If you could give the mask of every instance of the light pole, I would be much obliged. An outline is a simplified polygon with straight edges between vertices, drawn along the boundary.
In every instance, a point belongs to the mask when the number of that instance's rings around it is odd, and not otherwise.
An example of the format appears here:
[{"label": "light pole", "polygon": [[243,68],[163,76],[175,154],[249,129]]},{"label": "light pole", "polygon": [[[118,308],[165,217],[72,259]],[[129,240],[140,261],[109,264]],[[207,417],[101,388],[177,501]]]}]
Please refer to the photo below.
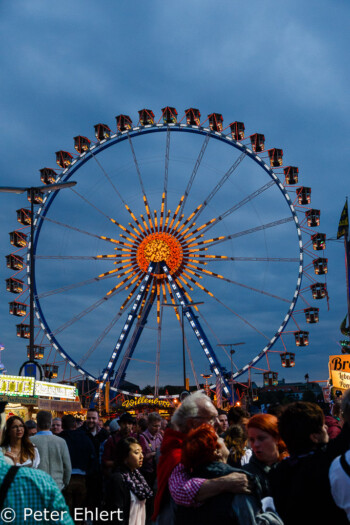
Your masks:
[{"label": "light pole", "polygon": [[225,347],[229,347],[230,352],[231,368],[231,395],[232,403],[234,404],[233,382],[233,354],[235,353],[235,349],[234,351],[233,347],[245,344],[245,342],[237,342],[239,343],[234,343],[220,344],[216,345],[225,348]]},{"label": "light pole", "polygon": [[31,219],[30,228],[30,246],[29,250],[30,272],[29,300],[30,302],[30,328],[29,351],[29,360],[24,363],[20,369],[19,375],[21,375],[22,370],[27,363],[34,363],[36,367],[38,367],[40,374],[40,378],[42,378],[42,371],[40,365],[35,361],[34,346],[34,288],[33,284],[34,280],[34,228],[34,205],[35,195],[39,193],[45,193],[71,187],[76,185],[76,182],[68,182],[64,183],[57,183],[36,187],[0,187],[0,193],[10,193],[21,194],[27,192],[27,196],[30,203],[30,215]]},{"label": "light pole", "polygon": [[192,302],[184,305],[183,305],[179,303],[172,304],[168,303],[162,303],[162,306],[164,306],[176,308],[181,308],[181,318],[182,340],[182,344],[183,364],[183,375],[184,389],[187,390],[186,387],[186,369],[185,348],[184,323],[184,308],[185,310],[191,307],[197,305],[204,304],[204,302]]},{"label": "light pole", "polygon": [[208,381],[212,376],[212,374],[201,374],[201,375],[205,380],[205,390],[208,397],[210,397],[210,390],[209,386]]}]

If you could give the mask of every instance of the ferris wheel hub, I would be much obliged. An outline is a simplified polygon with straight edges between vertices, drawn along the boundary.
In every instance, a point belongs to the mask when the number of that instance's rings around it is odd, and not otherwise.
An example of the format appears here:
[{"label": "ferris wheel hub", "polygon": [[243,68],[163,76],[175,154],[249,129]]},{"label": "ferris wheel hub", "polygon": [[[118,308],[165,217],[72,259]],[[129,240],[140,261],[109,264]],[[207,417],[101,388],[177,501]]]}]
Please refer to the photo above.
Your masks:
[{"label": "ferris wheel hub", "polygon": [[[137,249],[136,259],[139,266],[142,271],[147,272],[150,262],[166,262],[171,274],[174,274],[180,267],[183,261],[183,250],[180,242],[174,235],[164,232],[155,232],[148,235],[142,240]],[[158,279],[163,275],[157,274]]]}]

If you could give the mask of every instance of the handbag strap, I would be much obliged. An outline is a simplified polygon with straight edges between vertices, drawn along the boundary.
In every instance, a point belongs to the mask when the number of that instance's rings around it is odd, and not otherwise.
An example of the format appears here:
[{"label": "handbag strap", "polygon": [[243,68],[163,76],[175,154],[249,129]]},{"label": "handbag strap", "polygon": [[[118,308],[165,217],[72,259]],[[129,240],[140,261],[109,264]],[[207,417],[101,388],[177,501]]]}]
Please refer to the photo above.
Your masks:
[{"label": "handbag strap", "polygon": [[0,488],[0,509],[4,508],[3,507],[4,501],[11,484],[13,481],[20,467],[18,466],[11,466],[9,470],[7,472],[5,476],[2,484]]}]

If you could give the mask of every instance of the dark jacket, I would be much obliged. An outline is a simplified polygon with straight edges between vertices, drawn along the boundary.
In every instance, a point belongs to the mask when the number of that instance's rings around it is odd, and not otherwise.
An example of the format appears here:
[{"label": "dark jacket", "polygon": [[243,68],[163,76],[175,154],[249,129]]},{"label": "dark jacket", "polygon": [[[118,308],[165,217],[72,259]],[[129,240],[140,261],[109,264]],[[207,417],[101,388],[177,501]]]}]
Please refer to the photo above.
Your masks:
[{"label": "dark jacket", "polygon": [[64,439],[67,443],[72,465],[72,469],[79,469],[86,472],[88,474],[97,469],[97,463],[98,459],[96,456],[93,444],[84,431],[78,429],[76,430],[65,430],[61,432],[59,437]]},{"label": "dark jacket", "polygon": [[347,525],[348,521],[345,512],[337,507],[332,499],[328,473],[333,459],[350,448],[350,428],[346,423],[338,437],[314,451],[298,456],[292,456],[283,460],[270,471],[270,486],[276,509],[286,525],[308,525],[312,524],[323,525]]},{"label": "dark jacket", "polygon": [[95,453],[98,459],[99,457],[101,444],[105,441],[106,441],[109,436],[108,432],[105,428],[101,428],[98,433],[97,432],[95,436],[85,428],[84,427],[85,434],[89,437],[93,444],[95,449]]},{"label": "dark jacket", "polygon": [[[177,506],[175,514],[175,525],[210,525],[214,524],[227,525],[255,525],[260,523],[267,525],[283,525],[278,517],[272,512],[267,512],[259,515],[261,509],[260,500],[261,491],[258,482],[253,475],[248,474],[251,480],[252,485],[255,489],[252,494],[241,494],[223,493],[208,499],[200,507],[189,507]],[[236,469],[226,464],[219,462],[213,462],[192,472],[193,477],[211,479],[227,475],[233,472],[244,472],[240,469]]]},{"label": "dark jacket", "polygon": [[243,470],[258,477],[261,486],[262,492],[262,498],[269,496],[271,496],[271,492],[269,482],[269,474],[271,467],[259,461],[253,453],[248,464],[241,466]]},{"label": "dark jacket", "polygon": [[87,491],[88,507],[90,508],[99,507],[104,498],[103,485],[103,479],[102,470],[100,462],[100,451],[102,443],[107,439],[109,435],[106,429],[102,428],[95,436],[90,432],[85,429],[86,435],[91,441],[94,447],[95,453],[97,460],[96,464],[97,468],[94,473],[87,477]]},{"label": "dark jacket", "polygon": [[130,503],[131,505],[130,489],[126,485],[122,477],[121,472],[115,471],[117,472],[113,472],[109,478],[108,483],[106,489],[106,506],[109,511],[116,511],[121,510],[120,517],[117,521],[118,525],[129,525]]}]

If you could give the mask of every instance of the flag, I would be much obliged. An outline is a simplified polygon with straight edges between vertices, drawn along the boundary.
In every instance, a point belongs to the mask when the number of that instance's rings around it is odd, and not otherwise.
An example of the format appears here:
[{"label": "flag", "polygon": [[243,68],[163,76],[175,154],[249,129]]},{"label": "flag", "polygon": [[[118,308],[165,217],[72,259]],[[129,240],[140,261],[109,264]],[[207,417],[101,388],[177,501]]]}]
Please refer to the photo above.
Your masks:
[{"label": "flag", "polygon": [[348,206],[348,201],[346,200],[340,219],[338,227],[337,239],[338,239],[343,236],[348,237],[349,227]]}]

